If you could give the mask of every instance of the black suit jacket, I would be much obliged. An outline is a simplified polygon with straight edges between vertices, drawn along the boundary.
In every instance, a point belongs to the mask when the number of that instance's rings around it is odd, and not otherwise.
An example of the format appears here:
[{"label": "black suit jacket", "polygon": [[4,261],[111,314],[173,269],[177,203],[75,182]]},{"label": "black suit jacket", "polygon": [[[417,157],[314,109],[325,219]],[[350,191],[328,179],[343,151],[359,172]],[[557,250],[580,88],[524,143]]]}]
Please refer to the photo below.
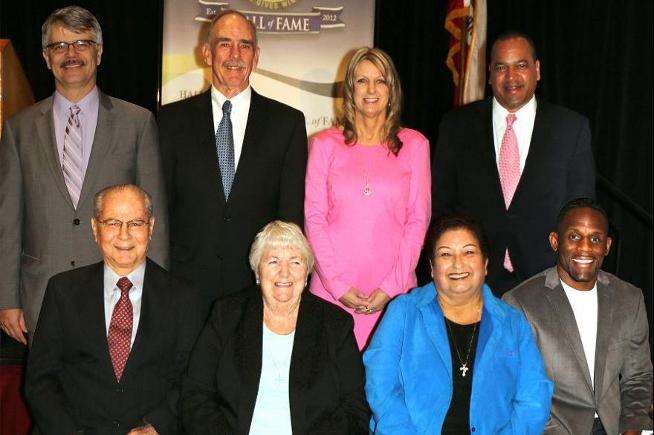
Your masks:
[{"label": "black suit jacket", "polygon": [[307,139],[303,113],[290,107],[259,95],[253,90],[242,150],[229,200],[225,202],[216,149],[210,91],[185,100],[164,106],[159,113],[160,138],[170,211],[171,273],[191,283],[203,293],[207,302],[254,284],[254,278],[248,263],[249,249],[256,233],[266,224],[276,218],[303,225],[304,182],[307,156]]},{"label": "black suit jacket", "polygon": [[103,285],[103,262],[55,275],[49,282],[27,365],[25,390],[34,421],[42,434],[70,434],[82,430],[84,434],[124,434],[132,428],[148,422],[154,426],[160,434],[178,433],[176,410],[181,374],[186,365],[188,356],[201,327],[199,299],[195,292],[183,285],[155,263],[148,259],[146,267],[139,324],[136,337],[120,382],[116,382],[108,349],[104,310]]},{"label": "black suit jacket", "polygon": [[[258,392],[262,362],[263,306],[261,289],[255,286],[217,302],[207,323],[192,353],[187,374],[184,378],[181,406],[184,427],[188,434],[248,434]],[[354,338],[352,317],[339,308],[305,291],[301,299],[294,340],[289,378],[289,399],[293,434],[367,434],[370,412],[364,394],[364,371],[360,355]]]},{"label": "black suit jacket", "polygon": [[509,209],[505,208],[496,160],[493,136],[492,115],[492,98],[464,106],[445,115],[441,123],[432,165],[432,192],[433,216],[454,212],[468,214],[480,220],[486,229],[490,244],[490,253],[487,282],[498,296],[511,288],[502,282],[504,253],[508,246],[515,273],[512,284],[514,285],[554,264],[555,258],[548,242],[548,234],[555,229],[557,213],[567,201],[579,197],[594,197],[595,176],[589,126],[586,118],[568,109],[539,100],[528,154],[523,172]]}]

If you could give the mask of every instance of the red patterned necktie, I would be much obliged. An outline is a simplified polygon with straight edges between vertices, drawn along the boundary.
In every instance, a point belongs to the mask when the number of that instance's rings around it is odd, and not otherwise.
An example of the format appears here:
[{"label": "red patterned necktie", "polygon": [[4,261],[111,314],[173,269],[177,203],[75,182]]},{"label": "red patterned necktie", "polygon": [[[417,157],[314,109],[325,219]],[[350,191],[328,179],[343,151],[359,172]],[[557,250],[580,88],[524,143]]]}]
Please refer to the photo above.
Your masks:
[{"label": "red patterned necktie", "polygon": [[117,382],[120,382],[126,362],[130,352],[133,321],[133,309],[132,304],[129,298],[129,291],[133,286],[127,277],[122,277],[117,281],[117,286],[121,291],[121,295],[113,310],[110,323],[108,335],[108,346]]},{"label": "red patterned necktie", "polygon": [[[499,172],[505,205],[506,209],[508,210],[520,179],[520,158],[517,138],[512,126],[516,119],[515,114],[508,114],[506,118],[506,129],[502,141],[499,156]],[[512,272],[513,268],[507,248],[505,255],[503,265],[506,270]]]}]

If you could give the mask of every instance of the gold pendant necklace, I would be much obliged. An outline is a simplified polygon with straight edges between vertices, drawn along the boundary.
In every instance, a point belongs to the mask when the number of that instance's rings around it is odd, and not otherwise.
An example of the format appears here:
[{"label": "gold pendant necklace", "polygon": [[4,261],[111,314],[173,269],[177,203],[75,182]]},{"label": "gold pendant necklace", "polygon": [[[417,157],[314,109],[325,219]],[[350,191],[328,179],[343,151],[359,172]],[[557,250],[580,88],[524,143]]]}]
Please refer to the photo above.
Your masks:
[{"label": "gold pendant necklace", "polygon": [[452,338],[452,342],[454,346],[457,357],[461,365],[459,368],[459,370],[464,378],[470,369],[468,365],[477,326],[477,323],[474,324],[473,330],[468,347],[466,356],[465,361],[462,359],[453,333],[450,325],[450,321],[445,317],[444,317],[446,325]]}]

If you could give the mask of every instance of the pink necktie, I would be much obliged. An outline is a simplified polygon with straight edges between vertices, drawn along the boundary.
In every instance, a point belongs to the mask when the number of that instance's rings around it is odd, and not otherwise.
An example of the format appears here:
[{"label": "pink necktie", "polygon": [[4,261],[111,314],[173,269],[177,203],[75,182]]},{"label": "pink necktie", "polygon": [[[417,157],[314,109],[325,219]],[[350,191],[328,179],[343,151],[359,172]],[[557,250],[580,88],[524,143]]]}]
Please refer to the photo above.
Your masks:
[{"label": "pink necktie", "polygon": [[127,277],[121,277],[117,283],[118,288],[121,290],[121,295],[113,310],[110,323],[108,335],[108,346],[117,382],[119,383],[130,352],[133,320],[133,309],[132,304],[129,298],[129,291],[133,286]]},{"label": "pink necktie", "polygon": [[70,114],[65,128],[64,143],[62,161],[62,166],[64,178],[67,187],[74,207],[77,208],[80,194],[82,187],[84,175],[82,169],[82,132],[79,118],[80,108],[76,105],[72,105],[69,110]]},{"label": "pink necktie", "polygon": [[[517,138],[512,126],[516,119],[515,114],[508,114],[506,118],[507,126],[502,141],[499,157],[499,172],[505,205],[506,209],[508,210],[520,179],[520,159]],[[504,268],[511,272],[514,270],[507,250],[505,251]]]}]

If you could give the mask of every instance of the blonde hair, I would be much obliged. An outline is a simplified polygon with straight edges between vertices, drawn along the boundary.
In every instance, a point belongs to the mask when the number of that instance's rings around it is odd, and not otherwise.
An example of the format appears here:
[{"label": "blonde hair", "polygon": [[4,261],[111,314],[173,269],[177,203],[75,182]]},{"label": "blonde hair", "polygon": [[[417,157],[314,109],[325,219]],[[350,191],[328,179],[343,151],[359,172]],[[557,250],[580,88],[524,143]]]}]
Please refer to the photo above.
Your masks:
[{"label": "blonde hair", "polygon": [[342,126],[346,144],[351,145],[356,143],[358,139],[355,127],[355,121],[354,82],[355,69],[364,60],[370,61],[383,75],[389,90],[389,102],[387,110],[387,117],[382,137],[383,141],[394,155],[397,155],[402,147],[402,143],[398,136],[401,127],[400,122],[402,99],[401,83],[397,72],[392,60],[387,53],[378,48],[360,47],[354,54],[348,63],[343,89],[343,116],[340,122]]},{"label": "blonde hair", "polygon": [[307,267],[307,274],[310,274],[313,270],[315,259],[312,251],[307,240],[299,226],[293,223],[276,220],[264,226],[255,237],[250,250],[249,257],[250,267],[256,276],[258,272],[258,267],[265,250],[273,248],[294,248],[298,249],[306,261]]}]

